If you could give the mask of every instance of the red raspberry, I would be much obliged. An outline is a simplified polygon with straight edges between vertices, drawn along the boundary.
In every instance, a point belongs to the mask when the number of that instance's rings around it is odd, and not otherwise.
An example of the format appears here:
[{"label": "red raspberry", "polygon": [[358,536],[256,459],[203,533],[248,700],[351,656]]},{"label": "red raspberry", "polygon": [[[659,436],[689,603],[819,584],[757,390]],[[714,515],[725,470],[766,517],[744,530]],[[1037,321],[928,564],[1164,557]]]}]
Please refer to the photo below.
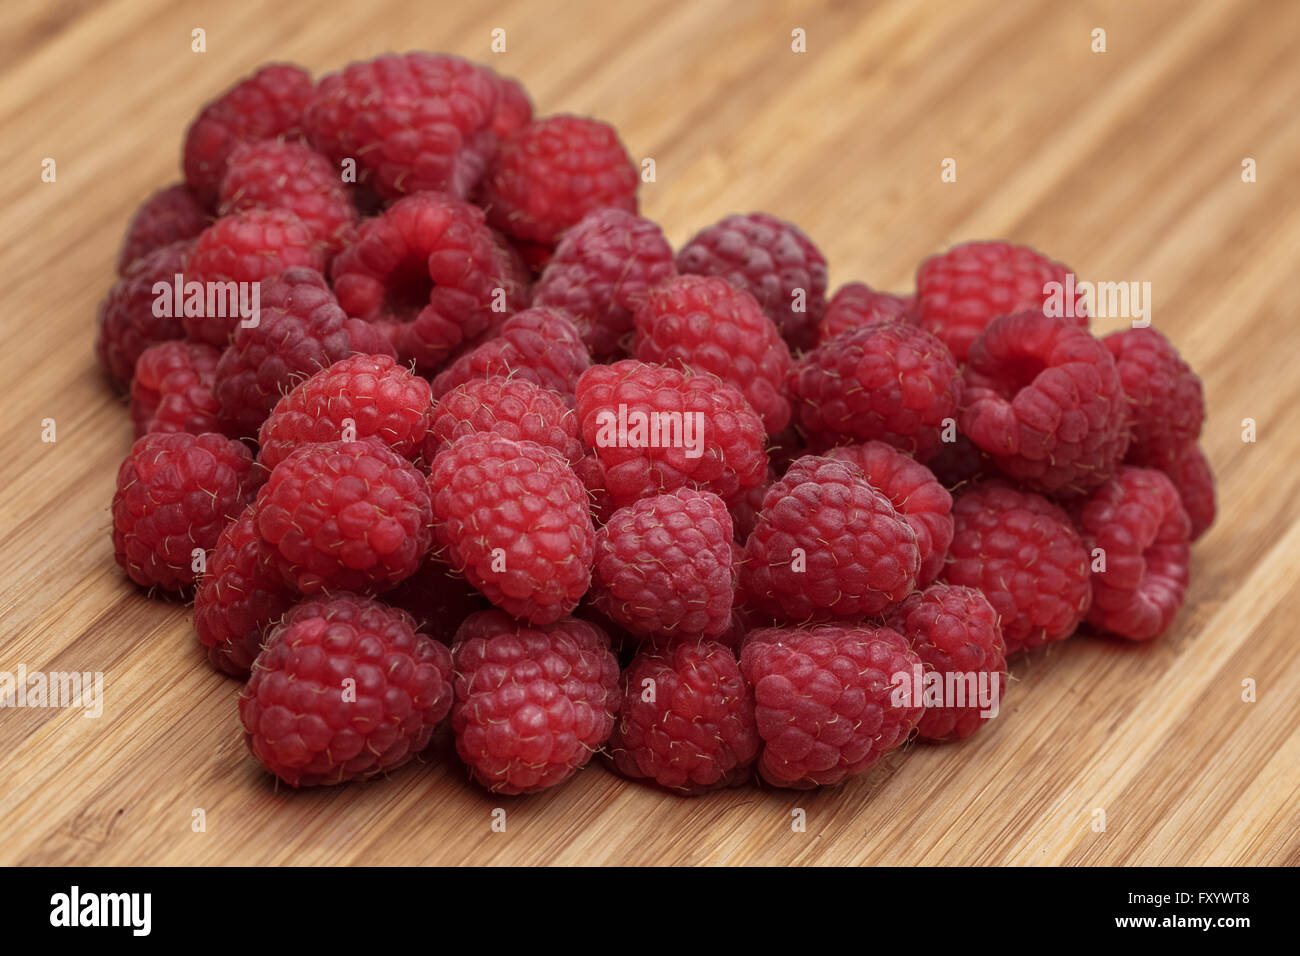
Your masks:
[{"label": "red raspberry", "polygon": [[735,541],[742,543],[746,540],[756,525],[766,493],[776,479],[775,472],[770,467],[763,481],[749,488],[742,489],[728,499],[726,503],[733,525],[733,532]]},{"label": "red raspberry", "polygon": [[346,313],[387,327],[403,362],[414,360],[422,369],[437,369],[454,350],[482,335],[520,304],[520,293],[480,209],[444,194],[427,193],[409,196],[396,202],[378,217],[362,222],[354,242],[336,257],[333,267],[334,292]]},{"label": "red raspberry", "polygon": [[122,276],[110,289],[98,307],[96,350],[97,357],[115,385],[123,388],[129,386],[139,356],[152,345],[184,337],[185,332],[178,318],[154,315],[155,294],[154,287],[157,282],[174,283],[176,274],[183,274],[186,255],[193,244],[193,240],[182,240],[159,248],[142,256],[129,265]]},{"label": "red raspberry", "polygon": [[[1184,602],[1189,579],[1189,549],[1190,521],[1174,485],[1164,473],[1153,469],[1125,467],[1076,506],[1077,523],[1095,565],[1091,575],[1092,601],[1087,620],[1098,628],[1135,640],[1149,640],[1166,631]],[[1098,569],[1097,562],[1104,560],[1104,567]]]},{"label": "red raspberry", "polygon": [[458,358],[433,378],[433,396],[438,399],[452,389],[471,380],[499,376],[521,378],[557,392],[571,402],[580,376],[590,365],[590,357],[575,325],[566,313],[553,308],[530,308],[514,314],[503,323],[497,333]]},{"label": "red raspberry", "polygon": [[741,671],[754,688],[757,731],[764,742],[758,766],[763,779],[776,786],[803,789],[837,784],[870,768],[886,753],[902,745],[920,718],[924,708],[895,703],[895,682],[899,674],[909,675],[922,664],[902,636],[885,627],[822,625],[809,628],[784,628],[752,633],[741,655]]},{"label": "red raspberry", "polygon": [[[1031,248],[1000,242],[980,241],[960,244],[942,254],[928,258],[918,267],[916,301],[920,324],[946,343],[959,363],[964,362],[972,343],[994,318],[1026,310],[1042,311],[1047,296],[1046,285],[1051,282],[1064,283],[1070,271],[1068,267],[1050,260]],[[1079,314],[1072,321],[1081,328],[1088,328],[1086,314]]]},{"label": "red raspberry", "polygon": [[[252,209],[225,216],[217,220],[198,237],[186,263],[186,281],[204,283],[258,283],[275,277],[293,266],[305,266],[322,272],[325,268],[325,251],[308,227],[287,210]],[[181,321],[189,337],[223,349],[242,320],[236,309],[227,307],[228,315],[183,315]]]},{"label": "red raspberry", "polygon": [[837,447],[829,453],[829,457],[850,462],[858,466],[871,486],[889,498],[901,517],[915,532],[921,561],[916,587],[924,587],[936,579],[943,568],[953,533],[952,498],[927,467],[883,442],[868,442],[862,445]]},{"label": "red raspberry", "polygon": [[762,422],[738,390],[712,376],[629,360],[588,368],[577,384],[577,411],[582,439],[600,460],[611,500],[619,506],[689,485],[713,492],[725,499],[762,481],[767,468]]},{"label": "red raspberry", "polygon": [[329,785],[376,776],[399,768],[424,750],[452,704],[452,664],[447,647],[416,632],[412,619],[403,612],[362,597],[345,593],[322,599],[309,599],[296,606],[270,635],[238,703],[247,746],[263,767],[293,787]]},{"label": "red raspberry", "polygon": [[667,649],[643,648],[621,678],[622,702],[608,748],[617,769],[631,779],[647,778],[659,786],[682,794],[695,795],[740,783],[747,779],[761,743],[755,726],[753,692],[742,676],[733,651],[718,643],[708,642],[676,642]]},{"label": "red raspberry", "polygon": [[650,288],[676,275],[672,249],[657,224],[619,209],[606,208],[590,211],[579,223],[566,230],[533,290],[533,305],[563,308],[573,316],[585,343],[596,358],[603,361],[623,356],[623,340],[633,329],[633,311],[644,301]]},{"label": "red raspberry", "polygon": [[421,630],[447,645],[451,644],[460,625],[471,614],[491,608],[491,604],[480,592],[461,576],[455,574],[445,562],[431,553],[417,571],[383,596],[384,603],[410,613]]},{"label": "red raspberry", "polygon": [[491,130],[499,140],[505,140],[531,122],[533,118],[533,106],[524,88],[517,80],[497,74],[493,71],[480,67],[489,74],[496,87],[498,96],[491,124]]},{"label": "red raspberry", "polygon": [[223,528],[243,510],[255,487],[251,454],[243,445],[218,434],[150,433],[138,439],[119,469],[112,507],[115,558],[133,581],[147,587],[156,585],[164,590],[184,592],[196,582],[198,553],[213,548]]},{"label": "red raspberry", "polygon": [[855,464],[810,455],[795,462],[783,477],[768,489],[755,529],[746,542],[740,579],[752,608],[792,622],[876,614],[905,597],[915,586],[921,562],[916,533],[884,495],[870,485]]},{"label": "red raspberry", "polygon": [[567,115],[557,115],[533,121],[504,142],[484,182],[483,201],[492,225],[513,237],[554,246],[563,230],[577,223],[591,210],[608,206],[636,214],[639,174],[611,125],[593,119]]},{"label": "red raspberry", "polygon": [[299,67],[287,64],[269,64],[236,83],[215,100],[206,105],[187,130],[183,153],[183,165],[186,182],[206,203],[214,203],[229,154],[241,142],[282,136],[288,139],[300,139],[303,134],[303,116],[314,86],[309,73]]},{"label": "red raspberry", "polygon": [[714,374],[740,391],[762,418],[766,431],[772,435],[789,425],[791,411],[784,384],[792,363],[789,351],[776,326],[751,295],[716,277],[683,276],[666,281],[650,291],[645,301],[636,311],[636,358],[643,362],[682,366]]},{"label": "red raspberry", "polygon": [[916,322],[914,297],[877,292],[859,281],[842,285],[831,299],[817,330],[817,344],[824,343],[840,333],[881,321]]},{"label": "red raspberry", "polygon": [[990,454],[999,470],[1039,491],[1062,495],[1079,494],[1107,480],[1122,459],[1128,443],[1128,407],[1115,363],[1106,347],[1085,330],[1036,312],[1024,312],[995,319],[971,347],[965,374],[965,395],[960,428],[980,448]]},{"label": "red raspberry", "polygon": [[352,64],[320,80],[305,114],[313,145],[337,165],[348,159],[356,161],[359,185],[372,188],[381,196],[390,199],[426,190],[443,190],[460,198],[468,194],[484,169],[482,135],[491,135],[499,94],[499,79],[490,72],[458,57],[420,52],[392,54]]},{"label": "red raspberry", "polygon": [[791,391],[795,406],[795,420],[814,446],[821,448],[869,440],[883,440],[923,461],[938,451],[942,431],[957,415],[963,386],[956,362],[942,342],[916,326],[889,320],[851,330],[804,355],[795,365],[791,375]]},{"label": "red raspberry", "polygon": [[604,524],[617,508],[609,494],[603,465],[594,454],[586,454],[571,463],[574,473],[582,482],[587,491],[589,508],[593,520],[597,525]]},{"label": "red raspberry", "polygon": [[537,628],[521,624],[498,610],[473,614],[461,627],[452,650],[456,674],[452,723],[458,753],[478,782],[493,792],[507,794],[533,793],[555,785],[572,776],[610,736],[620,699],[618,663],[610,649],[609,637],[587,621],[567,617]]},{"label": "red raspberry", "polygon": [[209,346],[185,341],[167,341],[146,349],[139,358],[131,385],[131,413],[136,439],[149,432],[189,432],[195,434],[223,431],[213,390],[216,368],[221,353]]},{"label": "red raspberry", "polygon": [[947,583],[981,589],[999,615],[1009,655],[1070,637],[1086,614],[1091,601],[1088,554],[1068,515],[1057,505],[1036,494],[993,482],[978,484],[957,497],[953,507],[954,535],[945,576]]},{"label": "red raspberry", "polygon": [[710,637],[725,632],[730,622],[734,591],[732,524],[722,499],[711,493],[682,487],[670,493],[642,500],[616,511],[597,533],[591,597],[595,606],[633,634],[651,638]]},{"label": "red raspberry", "polygon": [[572,611],[590,585],[595,533],[589,514],[586,489],[559,453],[530,441],[515,441],[489,433],[477,433],[454,440],[433,460],[430,479],[438,543],[447,549],[446,559],[497,606],[534,624],[550,624]]},{"label": "red raspberry", "polygon": [[336,251],[350,240],[359,216],[342,182],[340,173],[325,157],[303,144],[278,140],[265,140],[238,145],[230,154],[226,172],[221,181],[218,214],[222,216],[255,208],[284,209],[295,214],[330,251]]},{"label": "red raspberry", "polygon": [[117,267],[119,275],[125,275],[129,266],[138,259],[158,249],[178,241],[196,237],[209,223],[208,213],[191,190],[184,183],[178,183],[153,193],[137,210],[130,221],[120,252]]},{"label": "red raspberry", "polygon": [[280,619],[299,599],[275,569],[272,552],[257,532],[254,506],[249,506],[220,533],[195,593],[194,624],[200,644],[205,648],[209,660],[217,670],[242,679],[247,679],[268,627]]},{"label": "red raspberry", "polygon": [[275,563],[287,582],[304,594],[340,590],[384,590],[416,572],[431,544],[431,506],[425,479],[409,462],[375,440],[302,445],[277,464],[258,496],[258,530],[275,552]]},{"label": "red raspberry", "polygon": [[1195,542],[1213,524],[1216,514],[1215,479],[1206,456],[1195,442],[1188,444],[1173,463],[1162,469],[1175,485],[1190,520],[1191,533],[1189,538]]},{"label": "red raspberry", "polygon": [[278,401],[297,382],[338,361],[356,354],[396,356],[386,336],[375,325],[346,316],[320,273],[310,269],[295,268],[261,284],[259,323],[253,326],[238,326],[217,367],[215,391],[223,419],[232,433],[253,437]]},{"label": "red raspberry", "polygon": [[996,611],[982,592],[973,588],[936,584],[911,595],[887,617],[888,626],[905,636],[922,662],[926,673],[935,672],[943,681],[942,704],[932,704],[928,696],[921,698],[927,707],[917,726],[919,736],[936,742],[968,738],[998,714],[1006,683],[1006,647]]},{"label": "red raspberry", "polygon": [[441,448],[457,438],[480,432],[490,432],[515,441],[529,441],[555,449],[571,464],[583,457],[583,448],[578,437],[576,417],[559,394],[522,378],[487,377],[468,381],[449,391],[440,398],[434,410],[425,446],[424,458],[430,462]]},{"label": "red raspberry", "polygon": [[1132,441],[1128,451],[1128,460],[1136,464],[1159,468],[1173,463],[1185,447],[1199,437],[1205,417],[1205,404],[1201,380],[1183,360],[1172,344],[1156,328],[1126,328],[1102,339],[1115,360],[1122,386],[1132,412]]},{"label": "red raspberry", "polygon": [[270,471],[295,450],[305,444],[373,439],[407,459],[415,460],[421,455],[432,412],[429,384],[386,355],[358,355],[335,363],[307,378],[281,399],[259,430],[259,462]]},{"label": "red raspberry", "polygon": [[764,213],[731,215],[696,234],[677,254],[677,270],[683,274],[721,276],[738,288],[751,293],[765,312],[773,319],[785,340],[793,350],[809,347],[826,308],[827,266],[825,258],[810,239],[794,225]]}]

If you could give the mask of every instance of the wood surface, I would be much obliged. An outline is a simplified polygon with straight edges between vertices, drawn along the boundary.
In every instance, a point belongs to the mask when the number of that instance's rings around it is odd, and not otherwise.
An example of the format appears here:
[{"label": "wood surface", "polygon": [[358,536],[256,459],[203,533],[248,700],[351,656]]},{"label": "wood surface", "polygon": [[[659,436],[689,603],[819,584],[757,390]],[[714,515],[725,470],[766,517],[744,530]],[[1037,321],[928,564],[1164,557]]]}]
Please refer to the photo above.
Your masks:
[{"label": "wood surface", "polygon": [[[9,0],[0,41],[0,210],[0,450],[0,669],[103,671],[106,698],[101,719],[53,709],[0,709],[0,864],[414,863],[437,864],[1299,864],[1300,686],[1300,438],[1295,279],[1300,249],[1300,3],[1137,2],[635,3],[193,3]],[[214,675],[197,651],[188,607],[148,599],[114,565],[108,532],[115,471],[130,444],[130,421],[91,357],[95,307],[110,282],[126,218],[150,191],[175,179],[181,134],[198,106],[265,60],[292,59],[319,73],[393,48],[459,52],[524,80],[540,112],[590,113],[616,125],[634,158],[654,157],[658,181],[642,188],[642,206],[677,245],[725,213],[763,209],[801,224],[829,257],[833,287],[850,279],[906,291],[918,260],[963,239],[1000,237],[1035,244],[1090,279],[1151,281],[1154,320],[1203,376],[1210,413],[1202,440],[1219,478],[1221,517],[1195,548],[1188,602],[1170,633],[1148,647],[1082,637],[1015,664],[1001,718],[960,746],[910,746],[846,787],[812,794],[745,789],[688,801],[627,784],[596,764],[566,785],[534,798],[496,798],[471,785],[442,740],[421,764],[366,785],[298,793],[276,787],[244,750],[236,720],[237,682]],[[489,54],[491,28],[506,28],[508,53]],[[192,28],[207,30],[207,53],[189,52]],[[807,53],[791,52],[792,29],[807,30]],[[57,160],[57,182],[41,182],[42,158]],[[1107,30],[1107,53],[1090,51],[1095,27]],[[955,158],[957,182],[940,182],[940,163]],[[57,442],[40,440],[44,418],[57,420]],[[490,829],[493,808],[506,808],[506,832]],[[1257,182],[1242,182],[1244,158],[1257,161]],[[1242,442],[1244,418],[1257,422],[1257,442]],[[794,809],[806,811],[806,833],[792,830]],[[1244,680],[1255,681],[1257,700],[1242,701]]]}]

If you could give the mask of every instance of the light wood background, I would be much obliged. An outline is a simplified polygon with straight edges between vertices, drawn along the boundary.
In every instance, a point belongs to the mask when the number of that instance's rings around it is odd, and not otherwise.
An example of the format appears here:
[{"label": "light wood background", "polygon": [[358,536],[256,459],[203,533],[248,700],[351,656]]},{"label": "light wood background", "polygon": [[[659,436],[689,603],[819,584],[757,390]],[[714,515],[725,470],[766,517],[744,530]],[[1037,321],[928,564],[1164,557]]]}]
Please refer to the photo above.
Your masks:
[{"label": "light wood background", "polygon": [[[104,671],[104,717],[54,710],[0,710],[0,864],[300,863],[1019,863],[1300,863],[1300,639],[1300,433],[1296,284],[1300,237],[1300,4],[1148,2],[826,3],[427,3],[422,0],[330,4],[285,0],[267,4],[8,0],[0,43],[0,322],[0,669]],[[1003,237],[1035,244],[1091,279],[1151,281],[1154,319],[1204,377],[1210,413],[1203,441],[1220,479],[1221,518],[1195,549],[1190,600],[1171,632],[1151,647],[1078,639],[1015,666],[1002,718],[962,746],[912,746],[848,787],[814,794],[746,789],[688,801],[627,784],[596,765],[549,794],[497,799],[470,785],[443,742],[420,764],[368,785],[300,793],[275,788],[243,748],[236,721],[237,683],[211,673],[196,649],[188,608],[147,600],[112,563],[108,509],[118,464],[131,443],[127,409],[110,395],[92,360],[93,322],[129,212],[153,189],[174,179],[184,125],[203,102],[266,59],[291,59],[321,73],[386,50],[452,50],[524,79],[541,113],[574,111],[614,122],[633,156],[655,158],[659,182],[643,187],[643,207],[677,244],[727,212],[763,209],[801,224],[828,254],[834,286],[853,278],[904,291],[920,258],[966,238]],[[489,55],[491,28],[507,29],[508,54]],[[207,29],[207,53],[189,52],[192,28]],[[57,183],[40,182],[42,158],[57,160]],[[957,160],[957,183],[939,182],[944,157]],[[807,54],[790,51],[793,28],[807,30]],[[1107,53],[1090,52],[1094,27],[1107,30]],[[57,420],[57,443],[40,441],[42,419]],[[505,807],[507,832],[491,832],[490,812]],[[1257,160],[1258,182],[1241,181],[1243,158]],[[1242,419],[1257,421],[1258,442],[1242,443]],[[793,809],[806,811],[806,833],[792,832]],[[1257,683],[1257,702],[1242,702],[1245,679]],[[193,832],[194,810],[205,811],[206,832]]]}]

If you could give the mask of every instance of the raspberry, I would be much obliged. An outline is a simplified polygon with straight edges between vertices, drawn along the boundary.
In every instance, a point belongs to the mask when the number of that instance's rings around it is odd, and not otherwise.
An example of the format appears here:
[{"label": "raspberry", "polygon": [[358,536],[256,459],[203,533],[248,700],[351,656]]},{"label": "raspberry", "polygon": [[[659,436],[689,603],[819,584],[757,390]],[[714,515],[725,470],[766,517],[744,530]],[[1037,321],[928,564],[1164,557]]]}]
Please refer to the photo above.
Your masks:
[{"label": "raspberry", "polygon": [[710,376],[630,360],[592,367],[583,374],[577,385],[577,410],[582,441],[594,451],[605,472],[606,491],[618,507],[687,485],[711,491],[725,499],[762,481],[766,468],[762,421],[736,389]]},{"label": "raspberry", "polygon": [[182,161],[186,182],[206,203],[214,203],[229,154],[241,142],[282,136],[287,139],[300,139],[303,134],[303,116],[314,86],[309,73],[299,67],[287,64],[270,64],[226,90],[220,97],[206,105],[187,130]]},{"label": "raspberry", "polygon": [[[325,267],[325,251],[307,226],[285,209],[252,209],[221,217],[200,234],[186,262],[186,283],[258,283],[277,276],[293,266],[305,266],[322,272]],[[226,315],[183,315],[182,323],[189,338],[224,349],[241,320],[237,310],[228,306]]]},{"label": "raspberry", "polygon": [[915,301],[913,297],[877,292],[859,281],[842,285],[831,299],[817,330],[817,341],[820,345],[842,332],[881,321],[915,322]]},{"label": "raspberry", "polygon": [[[944,679],[942,705],[934,705],[925,697],[926,709],[917,726],[919,736],[937,742],[968,738],[998,714],[1006,682],[1006,648],[996,611],[981,591],[973,588],[937,584],[912,594],[886,618],[889,626],[906,637],[927,671],[936,673]],[[981,702],[982,693],[988,706]]]},{"label": "raspberry", "polygon": [[790,353],[778,330],[749,293],[735,288],[722,278],[687,276],[671,279],[650,290],[645,302],[636,310],[636,358],[643,362],[676,365],[714,374],[740,391],[759,414],[769,435],[780,431],[789,424],[791,411],[784,384],[791,367]]},{"label": "raspberry", "polygon": [[452,650],[456,674],[452,723],[458,753],[478,782],[493,792],[505,794],[533,793],[555,785],[572,776],[610,736],[620,699],[618,663],[610,649],[609,638],[591,623],[568,617],[540,627],[524,625],[497,610],[472,615],[462,624]]},{"label": "raspberry", "polygon": [[491,130],[499,140],[504,140],[531,122],[533,118],[533,106],[526,92],[520,83],[513,78],[501,76],[483,67],[489,74],[497,90],[497,100],[491,123]]},{"label": "raspberry", "polygon": [[593,119],[567,115],[557,115],[530,122],[503,144],[483,184],[483,203],[493,226],[516,238],[554,246],[563,230],[577,223],[592,209],[612,207],[636,214],[639,174],[611,125]]},{"label": "raspberry", "polygon": [[557,392],[571,402],[580,376],[590,365],[590,357],[576,327],[566,313],[554,308],[530,308],[514,314],[503,323],[496,334],[454,361],[433,379],[433,396],[438,399],[452,389],[470,380],[498,376],[520,378]]},{"label": "raspberry", "polygon": [[477,433],[454,440],[433,460],[430,478],[437,538],[455,572],[462,573],[497,606],[534,624],[550,624],[572,611],[590,585],[595,533],[589,516],[586,489],[559,453],[530,441],[515,441],[489,433]]},{"label": "raspberry", "polygon": [[1088,554],[1066,511],[1039,495],[993,482],[977,484],[956,498],[953,509],[954,535],[944,579],[950,584],[980,589],[999,614],[1008,655],[1064,639],[1072,635],[1088,610],[1091,601]]},{"label": "raspberry", "polygon": [[490,602],[461,576],[456,575],[446,563],[434,555],[429,555],[416,572],[384,595],[384,602],[407,612],[414,618],[421,630],[447,645],[451,644],[460,625],[470,614],[492,608]]},{"label": "raspberry", "polygon": [[253,437],[278,401],[297,382],[338,361],[356,354],[396,355],[389,341],[375,325],[346,316],[320,273],[311,269],[295,268],[261,284],[259,324],[237,327],[217,367],[215,392],[223,420],[232,433]]},{"label": "raspberry", "polygon": [[916,587],[924,587],[936,579],[943,568],[953,533],[952,498],[928,468],[883,442],[868,442],[862,445],[838,447],[829,452],[829,457],[851,462],[859,467],[869,484],[890,499],[900,516],[915,532],[920,558],[920,566]]},{"label": "raspberry", "polygon": [[676,275],[672,249],[657,224],[619,209],[605,208],[590,211],[580,222],[565,231],[533,291],[533,305],[562,308],[573,316],[585,343],[597,360],[608,360],[623,356],[623,339],[633,330],[633,314],[653,286]]},{"label": "raspberry", "polygon": [[1033,311],[995,318],[972,345],[965,373],[966,388],[960,428],[977,446],[991,455],[996,466],[1004,473],[1040,491],[1062,495],[1078,494],[1104,482],[1122,459],[1128,443],[1128,407],[1115,363],[1106,347],[1085,330]]},{"label": "raspberry", "polygon": [[758,767],[763,778],[773,785],[799,789],[838,784],[870,768],[886,753],[901,745],[921,718],[923,707],[896,704],[893,699],[896,675],[909,675],[922,664],[902,636],[887,628],[823,625],[810,628],[786,628],[752,633],[740,657],[741,671],[754,688],[756,725],[763,744]]},{"label": "raspberry", "polygon": [[257,531],[254,506],[249,506],[220,533],[195,594],[194,623],[200,644],[205,648],[209,660],[217,670],[245,680],[261,648],[266,631],[289,610],[298,598],[275,569],[271,551]]},{"label": "raspberry", "polygon": [[306,600],[296,606],[270,635],[238,703],[247,746],[264,768],[292,786],[330,785],[371,777],[397,769],[422,752],[452,704],[452,667],[449,649],[417,632],[409,615],[356,595],[339,594],[329,598]]},{"label": "raspberry", "polygon": [[1156,329],[1148,327],[1121,330],[1105,337],[1103,341],[1115,360],[1124,393],[1127,397],[1132,415],[1132,441],[1128,451],[1128,460],[1136,464],[1159,468],[1173,463],[1185,447],[1199,437],[1205,416],[1205,405],[1201,380],[1183,360],[1171,343]]},{"label": "raspberry", "polygon": [[150,433],[138,439],[119,469],[112,509],[115,558],[135,583],[178,592],[186,591],[196,582],[196,554],[213,548],[223,528],[243,510],[255,487],[251,455],[243,445],[218,434]]},{"label": "raspberry", "polygon": [[515,441],[529,441],[555,449],[571,464],[583,457],[583,449],[578,437],[576,417],[559,394],[522,378],[489,377],[467,381],[443,395],[435,407],[425,445],[424,459],[431,461],[440,449],[457,438],[478,432],[490,432]]},{"label": "raspberry", "polygon": [[726,503],[733,525],[734,540],[743,543],[756,526],[762,503],[768,489],[777,478],[774,472],[770,467],[763,481],[749,488],[742,489],[728,499]]},{"label": "raspberry", "polygon": [[119,275],[125,275],[132,263],[155,250],[181,240],[194,238],[208,225],[209,219],[207,212],[191,190],[184,183],[178,183],[153,193],[137,210],[130,221],[120,252],[117,267]]},{"label": "raspberry", "polygon": [[851,330],[812,350],[797,361],[791,375],[791,391],[795,406],[795,421],[816,448],[872,440],[883,440],[923,461],[938,451],[942,430],[957,414],[963,388],[956,362],[942,342],[916,326],[887,320]]},{"label": "raspberry", "polygon": [[810,239],[794,225],[764,213],[731,215],[696,234],[677,254],[677,269],[681,274],[722,276],[737,288],[749,292],[772,319],[791,349],[809,348],[826,307],[827,265],[825,258]]},{"label": "raspberry", "polygon": [[646,778],[660,786],[682,794],[695,795],[745,781],[761,745],[755,725],[753,692],[742,676],[733,652],[717,642],[677,642],[667,649],[647,648],[639,653],[621,678],[622,702],[608,748],[618,771],[633,779]]},{"label": "raspberry", "polygon": [[1133,640],[1149,640],[1165,632],[1182,606],[1189,580],[1189,549],[1190,521],[1174,485],[1164,473],[1153,469],[1124,467],[1077,505],[1076,517],[1087,551],[1096,558],[1099,548],[1105,565],[1091,573],[1092,603],[1086,620],[1099,628]]},{"label": "raspberry", "polygon": [[504,257],[477,207],[443,194],[427,193],[401,198],[379,216],[361,223],[354,242],[337,256],[333,265],[334,292],[346,313],[387,327],[403,363],[414,360],[422,369],[437,369],[455,349],[483,335],[504,313],[493,311],[498,305],[510,313],[520,304],[517,283],[508,273]]},{"label": "raspberry", "polygon": [[594,454],[586,454],[571,463],[574,473],[582,482],[587,492],[590,514],[597,525],[604,524],[617,508],[609,494],[604,469],[599,460]]},{"label": "raspberry", "polygon": [[276,466],[258,496],[258,529],[265,541],[275,549],[274,562],[286,581],[304,594],[340,590],[384,590],[416,572],[431,544],[431,507],[425,479],[410,463],[376,441],[355,441],[305,445],[293,451]]},{"label": "raspberry", "polygon": [[1195,442],[1188,444],[1171,464],[1162,469],[1175,485],[1190,520],[1190,540],[1195,541],[1213,524],[1216,514],[1215,479],[1206,456]]},{"label": "raspberry", "polygon": [[152,345],[184,337],[185,332],[178,318],[154,315],[154,287],[157,282],[174,283],[175,275],[183,274],[186,255],[193,244],[193,240],[182,240],[159,248],[142,256],[129,265],[122,276],[110,289],[99,305],[97,319],[96,356],[117,387],[129,386],[139,356]]},{"label": "raspberry", "polygon": [[481,136],[489,133],[497,109],[499,77],[459,57],[414,52],[352,63],[340,72],[322,77],[305,113],[313,145],[336,165],[350,158],[356,161],[359,185],[373,188],[380,196],[390,199],[421,191],[440,190],[464,198],[482,173]]},{"label": "raspberry", "polygon": [[[1065,283],[1070,268],[1050,260],[1031,248],[1000,242],[979,241],[960,244],[942,254],[928,258],[918,267],[916,303],[920,324],[947,344],[958,362],[965,362],[972,343],[994,318],[1026,310],[1042,312],[1047,296],[1046,284],[1050,282]],[[1077,317],[1071,320],[1081,328],[1087,328],[1088,318],[1076,307]]]},{"label": "raspberry", "polygon": [[967,436],[957,433],[955,441],[941,443],[939,453],[926,460],[926,465],[945,488],[953,490],[962,485],[996,474],[991,458],[977,447]]},{"label": "raspberry", "polygon": [[732,524],[722,499],[711,493],[682,487],[670,493],[642,500],[616,511],[596,535],[593,587],[593,605],[634,634],[649,638],[710,637],[725,632],[730,622],[734,591]]},{"label": "raspberry", "polygon": [[915,585],[921,561],[916,532],[895,509],[888,498],[870,485],[855,464],[809,455],[796,461],[782,478],[769,488],[755,527],[745,545],[740,579],[752,608],[792,622],[876,614],[905,597]]},{"label": "raspberry", "polygon": [[131,385],[131,414],[137,439],[148,432],[189,432],[195,434],[223,431],[213,390],[216,369],[220,353],[206,345],[184,341],[167,341],[146,349],[139,358]]},{"label": "raspberry", "polygon": [[226,171],[221,181],[218,214],[222,216],[255,208],[284,209],[295,214],[330,251],[337,251],[350,239],[359,216],[342,182],[339,171],[323,156],[301,143],[278,140],[265,140],[238,145],[230,154]]},{"label": "raspberry", "polygon": [[407,459],[420,457],[432,410],[429,384],[386,355],[358,355],[339,361],[307,378],[281,399],[259,430],[259,462],[270,471],[295,450],[305,444],[373,439]]}]

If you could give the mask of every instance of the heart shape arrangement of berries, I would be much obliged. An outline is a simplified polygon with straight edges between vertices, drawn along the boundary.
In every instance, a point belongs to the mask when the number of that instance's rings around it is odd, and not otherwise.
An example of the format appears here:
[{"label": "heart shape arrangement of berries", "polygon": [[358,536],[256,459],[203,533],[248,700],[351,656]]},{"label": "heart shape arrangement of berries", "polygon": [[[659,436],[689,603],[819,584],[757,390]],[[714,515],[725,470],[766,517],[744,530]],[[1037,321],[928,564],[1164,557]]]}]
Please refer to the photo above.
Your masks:
[{"label": "heart shape arrangement of berries", "polygon": [[657,224],[638,216],[639,172],[610,125],[566,114],[537,119],[520,84],[456,57],[411,52],[358,63],[315,81],[298,66],[268,65],[201,109],[183,143],[184,181],[152,196],[133,217],[98,323],[97,355],[115,386],[128,391],[137,438],[121,467],[112,507],[115,559],[140,587],[193,599],[196,636],[214,668],[246,681],[238,708],[251,753],[290,786],[343,783],[387,772],[419,756],[448,714],[458,755],[476,782],[498,793],[531,793],[568,779],[600,750],[622,775],[687,795],[755,781],[798,789],[844,782],[913,737],[945,742],[970,736],[997,712],[1008,658],[1090,630],[1144,642],[1168,629],[1188,589],[1189,545],[1215,517],[1213,476],[1197,444],[1205,413],[1201,382],[1159,331],[1141,326],[1094,338],[1086,309],[1049,309],[1046,292],[1070,273],[1030,247],[971,241],[920,263],[914,295],[890,295],[853,281],[827,299],[827,262],[804,232],[765,213],[727,216],[674,253]]}]

